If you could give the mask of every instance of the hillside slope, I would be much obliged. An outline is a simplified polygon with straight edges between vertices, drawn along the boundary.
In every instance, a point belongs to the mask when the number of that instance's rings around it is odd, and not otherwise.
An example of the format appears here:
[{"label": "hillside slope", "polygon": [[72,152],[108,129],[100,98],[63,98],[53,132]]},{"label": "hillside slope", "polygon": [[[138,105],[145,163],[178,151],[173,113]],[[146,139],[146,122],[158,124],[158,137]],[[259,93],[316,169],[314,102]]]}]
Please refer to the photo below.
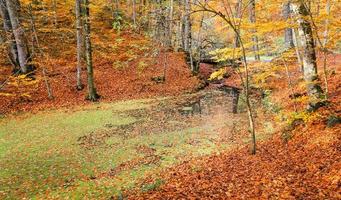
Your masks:
[{"label": "hillside slope", "polygon": [[[285,72],[283,68],[277,71],[275,77],[269,76],[266,82],[262,87],[271,90],[271,105],[278,105],[282,111],[273,113],[274,119],[264,119],[258,110],[257,124],[262,124],[266,121],[272,121],[282,128],[271,140],[259,143],[257,155],[253,156],[248,153],[248,148],[246,147],[217,155],[213,155],[202,159],[184,163],[174,168],[170,169],[166,174],[160,175],[160,179],[164,180],[162,184],[154,189],[143,193],[139,192],[133,195],[128,195],[128,199],[241,199],[341,199],[341,148],[340,101],[341,97],[340,88],[341,76],[340,55],[334,55],[329,65],[332,74],[328,80],[330,87],[330,101],[328,105],[314,113],[306,113],[303,109],[304,100],[290,100],[289,96],[291,92],[287,85]],[[300,86],[300,74],[297,70],[294,63],[290,63],[290,71],[292,80],[295,84],[293,90],[299,93],[304,91]],[[291,122],[280,123],[276,118],[283,117],[282,113],[292,117]],[[148,179],[142,185],[153,184],[156,180]],[[294,107],[298,110],[294,113]]]}]

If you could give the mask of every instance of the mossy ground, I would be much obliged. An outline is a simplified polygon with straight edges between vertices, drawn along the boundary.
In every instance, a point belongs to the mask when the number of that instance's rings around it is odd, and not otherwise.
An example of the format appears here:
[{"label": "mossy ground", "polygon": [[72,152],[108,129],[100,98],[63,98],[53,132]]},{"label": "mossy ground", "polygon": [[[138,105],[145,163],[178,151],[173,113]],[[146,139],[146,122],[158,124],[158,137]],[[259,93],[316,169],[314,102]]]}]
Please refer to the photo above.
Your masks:
[{"label": "mossy ground", "polygon": [[219,115],[213,112],[214,116],[205,119],[201,116],[183,116],[162,111],[166,109],[170,110],[173,105],[168,98],[159,99],[139,100],[112,103],[102,103],[84,107],[70,111],[58,110],[29,115],[3,118],[0,122],[0,198],[14,199],[23,197],[36,199],[55,198],[53,199],[68,198],[74,199],[93,198],[107,199],[112,196],[120,195],[121,190],[134,187],[137,182],[146,176],[154,175],[164,169],[187,159],[210,154],[233,147],[234,143],[226,141],[225,135],[220,135],[219,128],[231,126],[234,121],[243,121],[240,116]]}]

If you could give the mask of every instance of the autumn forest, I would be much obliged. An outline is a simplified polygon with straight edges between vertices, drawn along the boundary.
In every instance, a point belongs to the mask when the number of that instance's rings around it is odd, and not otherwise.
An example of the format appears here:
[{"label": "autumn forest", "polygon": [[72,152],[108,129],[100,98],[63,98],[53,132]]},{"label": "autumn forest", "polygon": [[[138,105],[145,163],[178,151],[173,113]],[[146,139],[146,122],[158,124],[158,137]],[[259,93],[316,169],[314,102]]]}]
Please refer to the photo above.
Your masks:
[{"label": "autumn forest", "polygon": [[0,0],[0,199],[341,199],[341,0],[107,0]]}]

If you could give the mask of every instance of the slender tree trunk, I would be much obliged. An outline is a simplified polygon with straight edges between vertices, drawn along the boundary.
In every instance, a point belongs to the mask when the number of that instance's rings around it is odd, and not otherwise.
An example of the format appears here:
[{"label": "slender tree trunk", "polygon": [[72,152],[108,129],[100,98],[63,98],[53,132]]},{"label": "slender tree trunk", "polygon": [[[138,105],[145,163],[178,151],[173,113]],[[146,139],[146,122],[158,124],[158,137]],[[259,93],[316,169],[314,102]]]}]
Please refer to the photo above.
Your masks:
[{"label": "slender tree trunk", "polygon": [[52,5],[53,3],[52,7],[53,5],[53,14],[54,12],[53,17],[53,23],[56,28],[58,26],[57,13],[57,0],[53,0]]},{"label": "slender tree trunk", "polygon": [[170,0],[170,5],[169,20],[169,43],[168,41],[170,48],[173,44],[173,22],[174,6],[174,0]]},{"label": "slender tree trunk", "polygon": [[309,11],[303,1],[299,1],[301,2],[296,5],[294,5],[294,9],[296,13],[298,18],[299,30],[299,35],[302,42],[302,47],[304,50],[303,57],[304,77],[306,84],[307,88],[307,92],[310,98],[309,106],[308,109],[313,111],[321,100],[322,90],[318,82],[318,78],[316,58],[315,45],[311,23],[308,19],[309,15]]},{"label": "slender tree trunk", "polygon": [[97,101],[99,97],[96,90],[94,80],[93,68],[92,55],[92,51],[90,29],[89,9],[89,0],[84,0],[84,5],[85,9],[84,16],[85,24],[84,22],[85,32],[85,46],[86,62],[87,66],[88,86],[88,94],[87,99],[91,101]]},{"label": "slender tree trunk", "polygon": [[28,50],[27,41],[25,37],[24,30],[20,24],[19,20],[18,7],[15,0],[6,0],[6,4],[11,23],[13,32],[15,39],[17,47],[19,64],[21,69],[21,72],[25,74],[29,72],[28,66],[28,62],[30,58],[29,52]]},{"label": "slender tree trunk", "polygon": [[325,24],[325,28],[324,37],[323,46],[326,46],[328,42],[329,30],[329,22],[330,24],[329,20],[330,22],[329,18],[331,13],[331,4],[330,0],[327,0],[326,7],[326,13],[328,18],[326,19]]},{"label": "slender tree trunk", "polygon": [[82,16],[81,12],[82,4],[82,0],[76,0],[75,8],[76,20],[76,27],[77,47],[77,72],[76,76],[77,82],[76,88],[77,86],[77,90],[82,90],[84,87],[81,77],[82,67],[84,62],[83,61],[84,48],[83,43],[84,45],[83,36],[83,31],[82,33],[83,27]]},{"label": "slender tree trunk", "polygon": [[184,22],[184,50],[189,53],[191,49],[191,41],[192,37],[191,30],[191,20],[190,16],[191,8],[191,0],[184,0],[185,11]]},{"label": "slender tree trunk", "polygon": [[[289,49],[294,47],[293,30],[292,28],[287,28],[286,27],[284,36],[285,40],[285,44],[286,48],[290,48]],[[283,16],[285,20],[288,20],[290,17],[291,13],[291,9],[290,2],[285,2],[283,6]]]},{"label": "slender tree trunk", "polygon": [[134,26],[136,26],[136,0],[132,0],[132,17]]},{"label": "slender tree trunk", "polygon": [[324,34],[323,47],[324,51],[323,52],[324,56],[323,63],[324,81],[325,87],[325,99],[328,99],[329,93],[328,75],[327,62],[328,53],[327,50],[327,46],[329,38],[329,19],[331,12],[331,4],[330,0],[327,0],[326,5],[326,13],[328,18],[326,19],[325,24],[325,30]]},{"label": "slender tree trunk", "polygon": [[[242,13],[242,8],[243,4],[242,0],[238,0],[237,5],[236,3],[235,14],[236,19],[240,20]],[[239,48],[240,46],[239,40],[237,34],[235,34],[235,38],[234,45],[235,48]],[[239,31],[238,29],[237,31]]]},{"label": "slender tree trunk", "polygon": [[[256,7],[255,0],[250,0],[249,8],[250,16],[249,14],[249,19],[250,23],[256,24]],[[258,38],[255,34],[252,38],[253,44],[254,42],[253,49],[255,56],[255,60],[260,60],[259,50],[258,39]],[[255,28],[253,31],[253,34],[257,33],[256,32]]]}]

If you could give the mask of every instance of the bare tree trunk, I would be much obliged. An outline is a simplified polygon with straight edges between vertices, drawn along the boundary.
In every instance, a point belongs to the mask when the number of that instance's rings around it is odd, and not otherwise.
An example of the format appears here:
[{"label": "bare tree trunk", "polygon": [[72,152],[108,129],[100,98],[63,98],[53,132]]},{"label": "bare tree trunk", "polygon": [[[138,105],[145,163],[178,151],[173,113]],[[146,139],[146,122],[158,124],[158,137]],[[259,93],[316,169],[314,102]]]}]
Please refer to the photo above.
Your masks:
[{"label": "bare tree trunk", "polygon": [[190,52],[191,50],[191,40],[192,36],[191,31],[191,20],[190,16],[191,8],[191,0],[184,0],[185,11],[184,22],[184,48],[185,52]]},{"label": "bare tree trunk", "polygon": [[[235,15],[236,19],[240,20],[242,13],[242,8],[243,4],[242,0],[238,0],[237,5],[236,3],[235,13],[236,11]],[[239,40],[237,34],[235,34],[235,38],[234,45],[235,48],[239,48],[240,46]],[[238,29],[237,31],[239,31]]]},{"label": "bare tree trunk", "polygon": [[21,69],[21,72],[25,74],[29,72],[28,66],[28,62],[30,58],[29,52],[28,50],[27,41],[25,37],[24,30],[20,24],[18,10],[17,11],[18,6],[15,2],[17,1],[13,0],[6,0],[6,4],[11,23],[13,32],[15,39],[17,47],[19,64]]},{"label": "bare tree trunk", "polygon": [[310,98],[308,110],[314,110],[320,101],[321,103],[321,98],[322,90],[318,81],[317,67],[316,58],[315,45],[314,41],[312,28],[310,23],[308,20],[309,15],[309,11],[303,1],[302,1],[296,5],[294,5],[294,9],[296,13],[298,18],[299,30],[299,35],[302,42],[302,46],[304,50],[303,58],[304,76],[307,88],[307,92]]},{"label": "bare tree trunk", "polygon": [[[249,17],[249,21],[254,24],[256,23],[256,7],[255,0],[250,0],[249,9],[250,14]],[[258,39],[258,38],[255,34],[252,38],[253,44],[254,42],[253,49],[255,56],[255,60],[260,60],[259,50]],[[256,30],[253,30],[254,35],[256,32]]]},{"label": "bare tree trunk", "polygon": [[330,0],[327,0],[326,5],[326,13],[328,18],[326,19],[325,24],[325,30],[324,34],[323,47],[324,51],[323,52],[324,56],[323,63],[324,81],[325,87],[325,99],[328,99],[329,93],[328,75],[327,64],[327,56],[328,58],[327,46],[329,38],[329,19],[331,12],[331,4]]},{"label": "bare tree trunk", "polygon": [[85,29],[85,47],[86,61],[87,66],[88,86],[88,94],[87,99],[91,101],[97,101],[99,97],[99,95],[98,95],[95,87],[93,70],[92,53],[91,38],[90,31],[91,31],[89,15],[89,0],[84,0],[84,5],[85,9],[84,16],[85,21],[84,25]]},{"label": "bare tree trunk", "polygon": [[53,17],[53,23],[56,28],[58,26],[57,17],[57,2],[56,1],[58,0],[53,0],[52,5],[53,3],[52,7],[53,5],[53,14],[54,12]]},{"label": "bare tree trunk", "polygon": [[3,25],[6,36],[6,40],[8,43],[8,52],[9,58],[14,68],[15,73],[16,71],[20,70],[19,60],[18,57],[18,53],[16,43],[14,37],[11,23],[7,8],[5,1],[6,0],[0,0],[0,14],[3,20]]},{"label": "bare tree trunk", "polygon": [[134,26],[136,26],[136,0],[132,0],[132,11],[133,9],[132,13],[132,17]]},{"label": "bare tree trunk", "polygon": [[301,71],[302,72],[304,71],[302,58],[300,50],[300,46],[296,31],[295,32],[295,28],[292,29],[293,34],[294,44],[296,54],[298,63]]},{"label": "bare tree trunk", "polygon": [[[293,34],[293,29],[291,28],[287,28],[286,27],[284,36],[285,40],[285,44],[286,48],[290,48],[289,49],[294,47]],[[285,20],[288,20],[290,17],[291,13],[291,9],[290,2],[285,2],[283,6],[283,16]]]},{"label": "bare tree trunk", "polygon": [[329,30],[329,21],[330,21],[329,19],[331,11],[331,4],[330,0],[327,0],[326,7],[326,13],[328,18],[326,19],[325,24],[325,28],[324,37],[323,46],[326,46],[328,42]]},{"label": "bare tree trunk", "polygon": [[173,44],[173,22],[174,6],[174,0],[170,0],[170,5],[169,20],[169,43],[168,41],[170,48]]},{"label": "bare tree trunk", "polygon": [[77,47],[77,72],[76,76],[77,82],[76,86],[77,90],[81,90],[85,87],[84,86],[82,83],[81,74],[82,70],[84,50],[84,45],[83,47],[84,42],[83,39],[84,39],[82,31],[83,29],[83,23],[81,11],[82,9],[82,0],[76,0],[75,8],[76,20],[76,27]]}]

